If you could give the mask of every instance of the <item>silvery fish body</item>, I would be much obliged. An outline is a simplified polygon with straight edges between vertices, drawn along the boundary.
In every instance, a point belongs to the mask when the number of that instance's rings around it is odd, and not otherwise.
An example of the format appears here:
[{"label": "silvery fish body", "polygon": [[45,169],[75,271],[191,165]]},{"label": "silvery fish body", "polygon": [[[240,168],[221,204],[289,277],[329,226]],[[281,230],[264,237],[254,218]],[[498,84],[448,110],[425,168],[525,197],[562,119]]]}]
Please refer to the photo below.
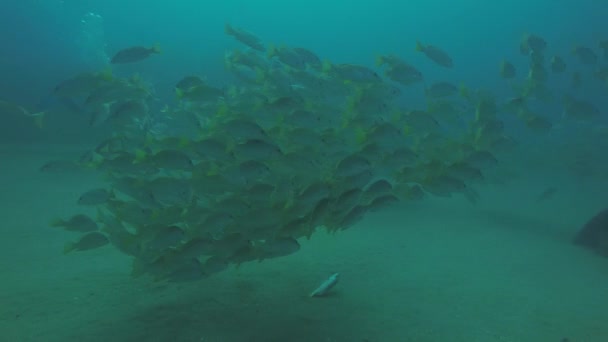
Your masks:
[{"label": "silvery fish body", "polygon": [[334,273],[316,289],[310,294],[310,297],[318,297],[325,296],[337,283],[339,279],[339,273]]}]

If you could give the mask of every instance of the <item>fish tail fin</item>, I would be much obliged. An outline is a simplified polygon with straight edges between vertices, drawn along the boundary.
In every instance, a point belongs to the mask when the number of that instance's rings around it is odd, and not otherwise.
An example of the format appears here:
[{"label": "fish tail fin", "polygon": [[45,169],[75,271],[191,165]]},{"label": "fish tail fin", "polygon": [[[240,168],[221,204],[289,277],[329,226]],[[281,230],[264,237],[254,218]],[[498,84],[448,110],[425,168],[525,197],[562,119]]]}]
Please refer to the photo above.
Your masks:
[{"label": "fish tail fin", "polygon": [[[222,103],[218,108],[218,109],[216,112],[216,116],[219,117],[225,117],[230,113],[230,109],[228,107],[225,103]],[[201,124],[201,128],[203,126],[202,122]]]},{"label": "fish tail fin", "polygon": [[151,47],[151,51],[154,53],[160,54],[162,51],[161,46],[160,48],[160,43],[156,43]]},{"label": "fish tail fin", "polygon": [[332,71],[333,67],[330,61],[328,60],[324,60],[322,64],[322,72],[326,75],[327,75]]},{"label": "fish tail fin", "polygon": [[178,142],[178,146],[181,148],[188,148],[190,145],[190,140],[188,138],[184,137],[181,137]]},{"label": "fish tail fin", "polygon": [[182,99],[184,96],[184,92],[183,90],[179,88],[175,88],[176,97],[179,99]]},{"label": "fish tail fin", "polygon": [[76,249],[76,244],[73,242],[69,242],[67,243],[66,243],[63,250],[63,254],[67,254],[71,252]]},{"label": "fish tail fin", "polygon": [[310,227],[306,233],[305,238],[306,236],[307,240],[310,240],[313,233],[315,232],[316,228],[317,227],[311,227],[311,229]]},{"label": "fish tail fin", "polygon": [[112,70],[109,66],[100,71],[98,75],[104,80],[107,81],[111,81],[113,78]]},{"label": "fish tail fin", "polygon": [[62,227],[65,223],[65,221],[63,219],[57,218],[50,221],[49,224],[52,227]]},{"label": "fish tail fin", "polygon": [[420,52],[424,51],[424,45],[419,41],[416,42],[415,50]]},{"label": "fish tail fin", "polygon": [[267,75],[266,70],[265,72],[262,68],[256,67],[255,70],[255,74],[256,74],[255,78],[256,82],[260,83],[264,83],[265,78],[266,80]]},{"label": "fish tail fin", "polygon": [[43,112],[39,112],[37,113],[33,113],[32,116],[34,118],[34,122],[37,127],[41,129],[43,128],[44,124],[45,114],[47,113]]},{"label": "fish tail fin", "polygon": [[463,83],[462,82],[459,86],[458,91],[459,91],[459,95],[464,98],[468,98],[470,95],[470,91],[468,87]]},{"label": "fish tail fin", "polygon": [[235,34],[235,30],[233,28],[229,23],[225,23],[224,29],[225,33],[229,35],[233,35]]},{"label": "fish tail fin", "polygon": [[277,48],[274,44],[270,43],[268,45],[267,53],[267,57],[270,58],[271,58],[277,55],[278,53]]},{"label": "fish tail fin", "polygon": [[86,161],[82,162],[83,167],[91,169],[95,169],[99,167],[102,163],[104,159],[103,158],[103,157],[98,154],[94,152],[91,158]]},{"label": "fish tail fin", "polygon": [[133,160],[133,164],[137,164],[142,162],[146,159],[147,155],[146,151],[145,151],[141,149],[137,149],[135,152],[135,159]]},{"label": "fish tail fin", "polygon": [[356,140],[359,145],[363,146],[366,141],[368,141],[368,135],[365,129],[359,127],[355,129]]}]

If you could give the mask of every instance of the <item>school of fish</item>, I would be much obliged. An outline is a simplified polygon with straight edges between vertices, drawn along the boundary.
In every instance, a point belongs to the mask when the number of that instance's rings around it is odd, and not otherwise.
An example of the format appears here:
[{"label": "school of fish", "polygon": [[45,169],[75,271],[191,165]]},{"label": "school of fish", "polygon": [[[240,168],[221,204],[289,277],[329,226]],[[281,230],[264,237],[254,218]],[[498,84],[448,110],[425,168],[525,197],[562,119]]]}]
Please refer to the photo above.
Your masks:
[{"label": "school of fish", "polygon": [[[300,249],[299,239],[310,237],[321,228],[333,232],[349,229],[367,214],[401,202],[421,200],[427,194],[446,197],[459,194],[474,203],[480,199],[475,187],[488,181],[485,174],[498,166],[500,152],[518,146],[505,131],[503,117],[516,116],[531,129],[539,132],[550,130],[553,122],[529,109],[528,102],[547,98],[547,73],[563,73],[567,66],[560,56],[545,57],[547,42],[531,33],[523,37],[519,50],[531,59],[527,76],[515,88],[512,99],[497,99],[489,92],[469,90],[466,86],[443,81],[428,85],[424,93],[428,104],[425,110],[406,108],[401,99],[403,89],[424,80],[422,72],[398,55],[379,55],[376,67],[328,62],[304,47],[268,46],[252,32],[226,25],[226,33],[245,47],[225,53],[225,68],[235,77],[233,85],[219,88],[192,74],[175,83],[176,106],[157,107],[152,89],[140,77],[119,78],[106,71],[78,75],[59,84],[53,91],[56,96],[78,100],[87,110],[91,125],[110,124],[115,132],[74,164],[104,172],[108,186],[92,189],[79,197],[78,205],[97,207],[96,218],[80,213],[70,218],[54,220],[50,225],[81,234],[80,239],[66,244],[65,252],[89,250],[110,244],[133,259],[132,276],[148,276],[157,281],[181,282],[202,279],[235,265],[290,255]],[[601,114],[595,105],[567,95],[564,99],[564,117],[588,121]],[[436,46],[419,42],[411,51],[418,51],[439,68],[457,68],[449,54]],[[160,52],[159,46],[129,48],[115,54],[112,64],[135,63]],[[579,47],[573,52],[586,65],[599,65],[602,58],[589,48]],[[508,81],[519,74],[513,64],[503,60],[496,74]],[[18,105],[0,104],[16,112],[32,115]],[[607,66],[597,68],[596,76],[608,80]],[[608,55],[608,43],[599,45]],[[62,167],[51,161],[46,168]]]}]

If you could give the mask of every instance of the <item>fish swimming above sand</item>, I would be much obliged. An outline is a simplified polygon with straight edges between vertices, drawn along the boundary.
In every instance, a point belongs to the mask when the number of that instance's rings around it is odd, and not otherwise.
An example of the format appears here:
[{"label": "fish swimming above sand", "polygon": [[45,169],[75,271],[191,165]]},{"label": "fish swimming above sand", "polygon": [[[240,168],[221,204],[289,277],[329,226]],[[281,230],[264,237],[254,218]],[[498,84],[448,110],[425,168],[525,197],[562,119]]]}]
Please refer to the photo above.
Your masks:
[{"label": "fish swimming above sand", "polygon": [[601,115],[600,109],[594,104],[586,101],[575,98],[567,94],[564,98],[564,116],[571,119],[582,120],[591,120],[600,117]]},{"label": "fish swimming above sand", "polygon": [[266,49],[262,41],[252,33],[247,31],[240,28],[234,27],[227,23],[225,25],[225,33],[233,37],[240,42],[248,46],[253,49],[265,53]]},{"label": "fish swimming above sand", "polygon": [[183,100],[200,103],[205,102],[210,102],[216,100],[224,95],[224,90],[217,88],[204,84],[198,84],[200,85],[193,86],[186,89],[177,88],[175,89],[176,95],[179,100]]},{"label": "fish swimming above sand", "polygon": [[505,79],[510,79],[515,77],[516,75],[516,70],[515,66],[511,63],[507,61],[503,60],[500,65],[500,76]]},{"label": "fish swimming above sand", "polygon": [[[97,207],[97,218],[80,217],[56,222],[60,229],[77,232],[81,239],[66,245],[66,251],[94,249],[109,243],[133,259],[133,276],[149,275],[153,281],[184,282],[206,278],[233,265],[287,256],[300,251],[300,239],[323,229],[331,233],[351,228],[370,212],[384,209],[399,201],[417,201],[427,196],[462,196],[475,203],[480,196],[473,187],[487,182],[493,174],[485,170],[500,167],[494,147],[510,129],[503,122],[505,113],[495,104],[503,101],[483,90],[430,78],[426,87],[408,87],[407,92],[418,92],[417,97],[427,96],[427,107],[409,107],[405,87],[424,80],[421,72],[394,53],[378,57],[377,66],[323,60],[307,48],[284,45],[266,48],[260,39],[253,34],[226,24],[226,33],[249,48],[227,51],[223,63],[233,77],[216,84],[189,71],[171,87],[178,99],[169,103],[141,78],[100,72],[78,75],[57,86],[53,94],[81,103],[87,114],[101,110],[97,123],[111,125],[111,134],[74,165],[94,169],[104,175],[104,185],[81,194],[77,204]],[[130,48],[117,53],[114,63],[129,63],[144,59],[157,52],[149,48]],[[430,61],[446,68],[452,67],[451,56],[435,46],[418,46]],[[51,163],[42,168],[62,174],[73,164]],[[336,273],[315,294],[324,295],[339,279]],[[528,97],[510,107],[517,113],[535,100]],[[162,130],[154,128],[157,122],[165,126]]]},{"label": "fish swimming above sand", "polygon": [[154,45],[155,46],[149,47],[137,46],[128,48],[121,50],[115,54],[112,58],[110,62],[112,64],[125,64],[138,62],[148,58],[149,57],[154,54],[159,54],[161,51],[159,43]]},{"label": "fish swimming above sand", "polygon": [[597,64],[598,58],[597,54],[590,48],[589,47],[581,46],[577,46],[573,49],[573,53],[578,59],[582,64],[589,65],[593,65]]},{"label": "fish swimming above sand", "polygon": [[351,81],[357,83],[369,83],[378,82],[381,80],[375,71],[365,66],[360,65],[350,64],[342,63],[344,64],[326,64],[325,68],[328,73],[329,77],[334,77],[346,81]]},{"label": "fish swimming above sand", "polygon": [[91,232],[81,237],[78,241],[74,242],[69,242],[65,245],[64,250],[64,255],[73,251],[84,251],[98,248],[107,245],[109,241],[106,235],[98,232]]},{"label": "fish swimming above sand", "polygon": [[608,209],[604,209],[597,214],[588,221],[576,235],[572,241],[576,244],[588,248],[589,248],[602,255],[608,257]]},{"label": "fish swimming above sand", "polygon": [[277,58],[281,62],[286,65],[295,69],[304,69],[306,66],[306,60],[299,54],[293,49],[288,47],[283,46],[275,47],[274,45],[270,45],[268,51],[268,58]]},{"label": "fish swimming above sand", "polygon": [[100,205],[106,203],[110,199],[114,197],[114,193],[103,188],[96,188],[98,189],[93,189],[86,192],[81,195],[77,200],[77,204],[81,205],[90,206]]},{"label": "fish swimming above sand", "polygon": [[604,59],[608,60],[608,40],[604,40],[600,41],[598,45],[599,45],[600,49],[603,50],[603,55]]},{"label": "fish swimming above sand", "polygon": [[3,116],[7,115],[11,115],[27,117],[33,119],[36,125],[40,128],[42,128],[45,115],[45,112],[38,112],[34,113],[30,112],[23,107],[7,101],[0,100],[0,114]]},{"label": "fish swimming above sand", "polygon": [[176,90],[185,91],[193,87],[199,86],[205,84],[205,82],[201,77],[193,75],[189,76],[186,76],[176,83],[175,88]]},{"label": "fish swimming above sand", "polygon": [[548,200],[554,197],[554,196],[557,192],[557,188],[551,186],[551,187],[546,188],[543,192],[538,195],[537,194],[536,201],[538,203],[543,202]]},{"label": "fish swimming above sand", "polygon": [[79,74],[65,80],[56,85],[53,90],[54,95],[60,98],[72,98],[82,96],[84,95],[89,96],[91,92],[103,86],[110,84],[115,80],[110,70],[104,70],[99,72],[88,72]]},{"label": "fish swimming above sand", "polygon": [[377,57],[376,64],[378,66],[386,66],[385,76],[396,82],[406,86],[423,80],[423,76],[421,72],[413,66],[407,63],[397,56],[391,55],[382,55]]},{"label": "fish swimming above sand", "polygon": [[67,231],[78,232],[88,232],[97,231],[98,227],[97,223],[87,216],[83,214],[79,214],[72,216],[69,220],[58,219],[54,220],[49,224],[53,227],[58,227],[63,228]]},{"label": "fish swimming above sand", "polygon": [[81,165],[75,161],[69,160],[53,160],[47,162],[40,167],[39,171],[46,173],[57,173],[59,174],[69,172],[79,171],[83,169]]},{"label": "fish swimming above sand", "polygon": [[532,53],[536,53],[540,54],[544,51],[547,45],[545,39],[539,36],[534,34],[526,33],[522,37],[520,44],[520,52],[525,55],[528,55]]},{"label": "fish swimming above sand", "polygon": [[549,61],[551,70],[555,73],[561,73],[565,71],[566,69],[566,65],[564,61],[561,57],[557,56],[553,56]]},{"label": "fish swimming above sand", "polygon": [[458,87],[450,82],[441,81],[431,84],[425,91],[425,95],[430,98],[436,99],[450,96],[454,95],[458,93]]},{"label": "fish swimming above sand", "polygon": [[453,68],[453,63],[452,59],[446,52],[439,48],[435,46],[431,45],[425,45],[420,42],[417,42],[415,50],[424,53],[427,57],[438,65],[447,68]]}]

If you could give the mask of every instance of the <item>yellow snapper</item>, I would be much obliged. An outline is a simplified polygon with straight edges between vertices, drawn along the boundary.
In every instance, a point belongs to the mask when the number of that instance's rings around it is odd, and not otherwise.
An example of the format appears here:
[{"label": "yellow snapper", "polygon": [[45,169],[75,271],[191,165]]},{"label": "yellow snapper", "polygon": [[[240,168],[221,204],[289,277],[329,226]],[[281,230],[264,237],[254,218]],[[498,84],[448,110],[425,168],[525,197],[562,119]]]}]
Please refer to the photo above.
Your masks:
[{"label": "yellow snapper", "polygon": [[427,58],[428,58],[437,64],[446,68],[453,68],[453,62],[450,56],[446,52],[439,48],[435,46],[431,45],[425,45],[417,41],[415,50],[424,53]]},{"label": "yellow snapper", "polygon": [[96,222],[86,215],[82,214],[78,214],[73,216],[67,220],[59,219],[54,220],[49,224],[53,227],[59,227],[63,228],[67,231],[80,232],[89,232],[98,230],[98,226]]},{"label": "yellow snapper", "polygon": [[138,62],[147,58],[154,54],[157,54],[161,52],[160,45],[156,43],[154,46],[150,47],[137,46],[128,48],[121,50],[114,55],[110,61],[111,64],[122,64]]},{"label": "yellow snapper", "polygon": [[84,251],[98,248],[107,245],[109,241],[106,235],[98,232],[91,232],[81,237],[78,241],[74,242],[70,242],[65,245],[64,250],[64,255],[73,251]]}]

